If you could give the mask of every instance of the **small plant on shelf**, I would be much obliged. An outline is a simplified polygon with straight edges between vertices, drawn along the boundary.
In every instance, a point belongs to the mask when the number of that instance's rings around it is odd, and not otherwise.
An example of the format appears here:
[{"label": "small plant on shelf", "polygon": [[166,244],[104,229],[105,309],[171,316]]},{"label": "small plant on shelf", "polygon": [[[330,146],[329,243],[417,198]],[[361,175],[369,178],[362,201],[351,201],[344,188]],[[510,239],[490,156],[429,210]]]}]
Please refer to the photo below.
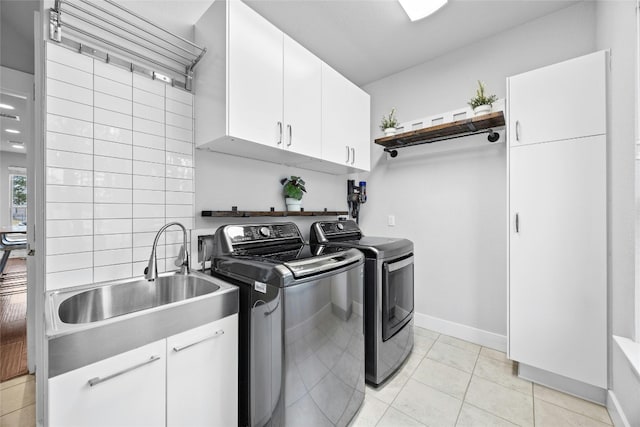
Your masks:
[{"label": "small plant on shelf", "polygon": [[386,136],[390,136],[394,135],[399,124],[397,118],[395,117],[396,109],[392,107],[390,114],[387,116],[383,116],[381,121],[380,128],[385,134]]},{"label": "small plant on shelf", "polygon": [[295,176],[291,176],[288,178],[283,178],[279,181],[283,186],[283,193],[288,211],[301,211],[301,201],[304,193],[306,193],[305,182],[301,177]]},{"label": "small plant on shelf", "polygon": [[478,87],[476,90],[476,95],[467,103],[473,110],[476,116],[477,115],[485,114],[489,113],[494,102],[497,101],[497,96],[493,94],[488,96],[486,95],[485,90],[485,86],[482,81],[478,80]]}]

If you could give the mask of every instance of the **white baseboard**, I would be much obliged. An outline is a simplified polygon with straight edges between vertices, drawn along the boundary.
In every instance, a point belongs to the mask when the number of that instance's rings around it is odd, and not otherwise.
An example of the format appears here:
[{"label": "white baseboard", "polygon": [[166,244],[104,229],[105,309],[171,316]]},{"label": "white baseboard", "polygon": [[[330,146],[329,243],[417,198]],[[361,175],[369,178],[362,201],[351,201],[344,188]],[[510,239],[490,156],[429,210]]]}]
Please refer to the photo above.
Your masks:
[{"label": "white baseboard", "polygon": [[612,390],[609,390],[607,396],[606,406],[614,426],[619,427],[631,427],[620,405],[620,404]]},{"label": "white baseboard", "polygon": [[501,335],[472,327],[467,325],[461,324],[419,313],[414,313],[415,326],[432,330],[436,332],[451,336],[497,350],[506,352],[507,348],[507,336]]}]

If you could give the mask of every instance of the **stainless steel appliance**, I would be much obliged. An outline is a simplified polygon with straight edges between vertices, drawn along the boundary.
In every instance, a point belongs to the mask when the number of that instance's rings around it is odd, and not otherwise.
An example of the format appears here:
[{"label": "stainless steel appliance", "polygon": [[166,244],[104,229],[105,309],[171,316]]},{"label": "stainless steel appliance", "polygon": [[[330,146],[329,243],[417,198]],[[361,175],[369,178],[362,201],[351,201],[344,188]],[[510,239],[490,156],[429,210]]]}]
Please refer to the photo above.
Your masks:
[{"label": "stainless steel appliance", "polygon": [[377,386],[388,378],[399,368],[409,355],[413,347],[414,279],[413,243],[408,239],[364,236],[355,221],[332,221],[330,222],[317,222],[312,225],[310,233],[310,243],[318,248],[357,248],[365,254],[365,276],[364,299],[366,365],[366,381]]},{"label": "stainless steel appliance", "polygon": [[244,426],[330,425],[347,426],[364,400],[364,337],[362,313],[364,265],[364,256],[359,250],[344,248],[330,248],[313,254],[305,243],[297,226],[291,222],[259,225],[228,225],[220,227],[215,233],[212,254],[212,273],[238,286],[240,291],[240,320],[239,425]]}]

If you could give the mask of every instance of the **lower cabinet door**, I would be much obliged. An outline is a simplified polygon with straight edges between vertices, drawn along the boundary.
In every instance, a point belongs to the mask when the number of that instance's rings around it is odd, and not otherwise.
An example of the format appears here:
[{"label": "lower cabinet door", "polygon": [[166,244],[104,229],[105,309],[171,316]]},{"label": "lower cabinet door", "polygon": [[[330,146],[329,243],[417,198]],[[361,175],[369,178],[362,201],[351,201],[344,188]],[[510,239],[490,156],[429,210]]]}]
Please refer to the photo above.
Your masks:
[{"label": "lower cabinet door", "polygon": [[238,399],[238,315],[236,314],[168,338],[167,343],[167,423],[168,427],[183,426],[237,426]]},{"label": "lower cabinet door", "polygon": [[165,396],[166,340],[161,340],[49,379],[49,425],[65,427],[79,426],[83,427],[94,426],[112,427],[117,426],[165,426]]}]

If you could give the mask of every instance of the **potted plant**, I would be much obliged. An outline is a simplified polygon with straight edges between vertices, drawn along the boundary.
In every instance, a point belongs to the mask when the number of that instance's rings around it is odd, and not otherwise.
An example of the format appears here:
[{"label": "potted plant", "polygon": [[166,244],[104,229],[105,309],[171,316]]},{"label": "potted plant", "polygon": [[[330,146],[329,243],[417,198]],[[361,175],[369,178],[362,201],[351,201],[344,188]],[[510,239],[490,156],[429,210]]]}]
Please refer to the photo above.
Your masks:
[{"label": "potted plant", "polygon": [[295,176],[289,176],[291,177],[281,179],[280,181],[283,186],[283,193],[288,211],[300,211],[301,209],[303,193],[306,193],[305,182],[301,177]]},{"label": "potted plant", "polygon": [[478,79],[478,89],[476,90],[476,94],[468,103],[474,111],[474,115],[476,116],[484,114],[488,114],[491,110],[493,102],[497,100],[497,95],[491,95],[487,96],[485,93],[485,87],[483,83]]},{"label": "potted plant", "polygon": [[390,113],[387,117],[383,115],[382,120],[380,125],[380,129],[384,132],[385,136],[391,136],[395,135],[397,126],[400,124],[395,116],[396,109],[392,108]]}]

